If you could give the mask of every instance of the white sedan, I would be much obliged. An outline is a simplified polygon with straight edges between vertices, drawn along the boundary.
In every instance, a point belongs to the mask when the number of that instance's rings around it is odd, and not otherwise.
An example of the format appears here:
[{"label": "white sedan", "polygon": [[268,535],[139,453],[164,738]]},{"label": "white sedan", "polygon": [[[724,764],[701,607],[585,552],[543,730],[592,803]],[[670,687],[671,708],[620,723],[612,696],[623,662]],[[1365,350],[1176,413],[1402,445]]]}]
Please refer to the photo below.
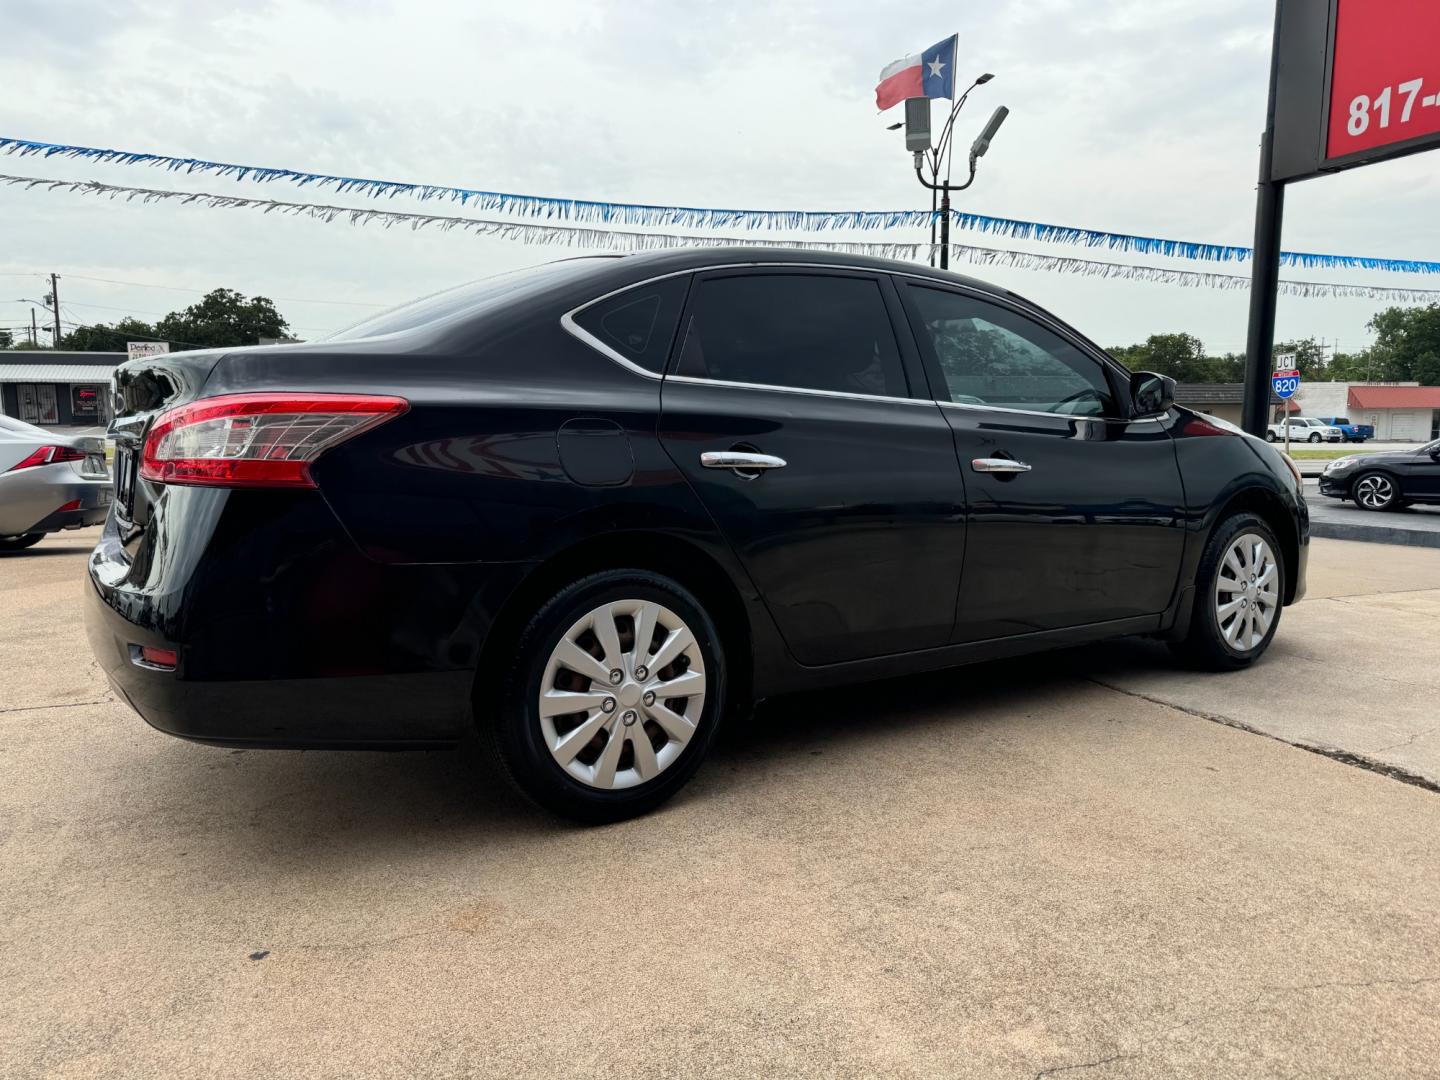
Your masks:
[{"label": "white sedan", "polygon": [[100,438],[68,436],[48,431],[10,417],[0,416],[0,552],[19,550],[34,545],[48,533],[103,523],[113,495],[105,457],[104,441]]}]

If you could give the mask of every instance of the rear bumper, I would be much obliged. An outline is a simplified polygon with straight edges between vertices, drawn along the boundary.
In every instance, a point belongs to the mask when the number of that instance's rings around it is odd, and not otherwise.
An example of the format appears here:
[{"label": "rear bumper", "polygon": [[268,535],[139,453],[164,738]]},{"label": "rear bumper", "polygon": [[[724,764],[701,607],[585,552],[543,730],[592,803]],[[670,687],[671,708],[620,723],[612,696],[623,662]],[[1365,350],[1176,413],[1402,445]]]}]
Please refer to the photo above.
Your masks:
[{"label": "rear bumper", "polygon": [[108,500],[102,504],[73,510],[55,512],[24,532],[29,533],[51,533],[69,529],[77,529],[102,524],[108,515],[109,505]]},{"label": "rear bumper", "polygon": [[0,486],[0,535],[21,535],[35,533],[48,533],[97,525],[106,519],[112,498],[112,484],[108,477],[82,478],[66,463],[21,471],[38,475],[7,476]]},{"label": "rear bumper", "polygon": [[138,666],[132,658],[132,646],[177,647],[111,608],[99,588],[87,589],[86,628],[91,648],[111,686],[149,725],[169,735],[215,745],[286,748],[422,748],[454,745],[468,722],[472,675],[465,671],[263,680],[196,681],[185,678],[186,649],[180,646],[181,662],[174,672]]},{"label": "rear bumper", "polygon": [[[478,651],[488,627],[489,598],[524,573],[516,566],[390,566],[374,563],[361,556],[316,494],[236,494],[217,490],[172,489],[165,524],[154,521],[139,540],[109,520],[89,562],[84,616],[91,649],[111,685],[153,728],[177,737],[213,744],[248,747],[405,749],[454,745],[472,728],[472,695]],[[178,662],[174,671],[138,666],[132,656],[141,645],[176,651]]]}]

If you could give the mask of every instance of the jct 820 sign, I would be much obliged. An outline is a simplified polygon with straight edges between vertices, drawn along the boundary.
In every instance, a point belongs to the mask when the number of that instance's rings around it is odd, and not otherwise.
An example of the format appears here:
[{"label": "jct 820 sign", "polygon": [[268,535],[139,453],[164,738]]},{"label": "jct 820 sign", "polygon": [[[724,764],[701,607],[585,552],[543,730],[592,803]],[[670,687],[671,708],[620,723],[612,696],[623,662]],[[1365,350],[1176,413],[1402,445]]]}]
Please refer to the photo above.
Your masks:
[{"label": "jct 820 sign", "polygon": [[1440,133],[1440,4],[1433,0],[1339,0],[1335,15],[1326,158],[1334,160]]}]

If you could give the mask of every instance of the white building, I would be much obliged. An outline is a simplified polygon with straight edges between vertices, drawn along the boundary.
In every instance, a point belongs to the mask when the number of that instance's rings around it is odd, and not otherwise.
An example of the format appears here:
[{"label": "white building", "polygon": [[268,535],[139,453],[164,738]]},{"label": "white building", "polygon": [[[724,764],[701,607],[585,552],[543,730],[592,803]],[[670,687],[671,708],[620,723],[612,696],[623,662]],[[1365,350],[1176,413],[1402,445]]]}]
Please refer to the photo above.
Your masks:
[{"label": "white building", "polygon": [[1440,387],[1422,386],[1417,383],[1366,383],[1315,382],[1303,383],[1296,395],[1302,415],[1314,417],[1347,417],[1352,423],[1373,425],[1377,440],[1421,442],[1440,437]]}]

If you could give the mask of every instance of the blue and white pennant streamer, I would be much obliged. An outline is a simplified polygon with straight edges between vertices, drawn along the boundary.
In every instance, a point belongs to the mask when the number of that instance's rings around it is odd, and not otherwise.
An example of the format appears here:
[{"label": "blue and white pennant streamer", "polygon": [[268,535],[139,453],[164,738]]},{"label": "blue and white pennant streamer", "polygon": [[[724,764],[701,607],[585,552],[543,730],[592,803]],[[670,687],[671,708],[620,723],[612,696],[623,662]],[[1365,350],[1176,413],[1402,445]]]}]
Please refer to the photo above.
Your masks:
[{"label": "blue and white pennant streamer", "polygon": [[[453,186],[379,180],[138,152],[0,137],[0,153],[27,156],[57,157],[156,167],[175,172],[211,174],[259,182],[281,182],[379,198],[407,195],[422,200],[446,200],[512,217],[632,226],[811,231],[851,230],[868,231],[929,227],[934,216],[926,210],[830,211],[705,208],[573,199],[489,191]],[[1252,257],[1249,247],[1176,240],[964,212],[952,210],[952,224],[960,229],[1023,240],[1209,262],[1242,262]],[[1312,269],[1350,269],[1415,274],[1440,274],[1440,262],[1283,251],[1282,265]]]},{"label": "blue and white pennant streamer", "polygon": [[[915,261],[930,258],[937,249],[928,243],[871,241],[803,240],[645,232],[440,215],[127,186],[0,174],[0,185],[71,192],[146,203],[168,202],[228,209],[249,209],[360,225],[373,223],[466,232],[533,244],[610,251],[642,251],[721,246],[801,248]],[[980,266],[1000,266],[1118,280],[1142,281],[1227,290],[1248,290],[1251,281],[1246,275],[1191,271],[952,243],[952,258]],[[1440,291],[1281,279],[1280,292],[1303,297],[1359,298],[1397,303],[1434,303],[1440,300]]]}]

